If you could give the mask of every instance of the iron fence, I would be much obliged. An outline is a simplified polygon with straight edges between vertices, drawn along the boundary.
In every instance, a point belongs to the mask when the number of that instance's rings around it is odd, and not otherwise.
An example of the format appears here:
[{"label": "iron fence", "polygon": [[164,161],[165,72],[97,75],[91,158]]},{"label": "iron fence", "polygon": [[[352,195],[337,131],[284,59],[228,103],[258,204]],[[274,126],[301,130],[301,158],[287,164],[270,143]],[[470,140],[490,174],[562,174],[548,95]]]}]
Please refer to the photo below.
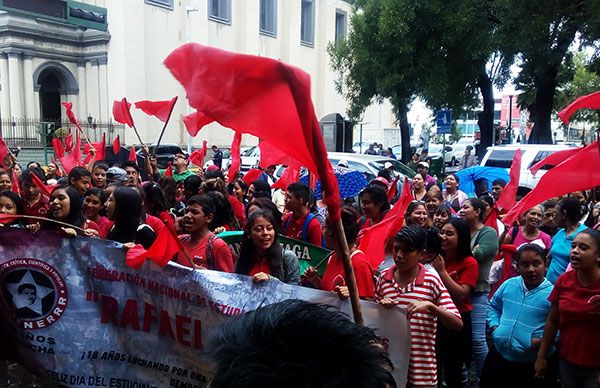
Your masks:
[{"label": "iron fence", "polygon": [[[43,121],[39,119],[2,119],[0,122],[0,135],[9,147],[44,148],[44,140],[48,146],[58,130],[63,129],[71,130],[74,134],[76,130],[75,126],[66,121],[60,123]],[[94,122],[90,123],[81,121],[80,125],[85,135],[89,137],[90,141],[95,142],[100,141],[103,133],[105,133],[107,143],[111,143],[118,134],[122,140],[124,137],[124,125],[112,122]]]}]

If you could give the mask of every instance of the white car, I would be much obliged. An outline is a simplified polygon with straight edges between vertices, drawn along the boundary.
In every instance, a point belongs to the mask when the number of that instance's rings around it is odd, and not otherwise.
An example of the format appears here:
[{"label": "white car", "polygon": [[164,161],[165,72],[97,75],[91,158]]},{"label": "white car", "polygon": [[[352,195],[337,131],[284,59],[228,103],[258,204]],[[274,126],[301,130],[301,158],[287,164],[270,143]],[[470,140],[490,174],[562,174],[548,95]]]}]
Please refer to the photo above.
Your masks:
[{"label": "white car", "polygon": [[[455,153],[453,146],[449,145],[446,145],[445,148],[444,160],[445,164],[453,166],[458,164],[458,160]],[[428,157],[442,157],[442,152],[443,144],[438,144],[430,143],[428,149]]]},{"label": "white car", "polygon": [[522,149],[521,170],[519,181],[518,195],[523,196],[534,188],[545,173],[554,166],[546,165],[539,170],[535,176],[529,171],[530,167],[552,154],[558,151],[573,148],[574,145],[525,144],[512,144],[508,145],[489,147],[485,155],[482,159],[480,165],[490,167],[501,167],[509,171],[517,149]]}]

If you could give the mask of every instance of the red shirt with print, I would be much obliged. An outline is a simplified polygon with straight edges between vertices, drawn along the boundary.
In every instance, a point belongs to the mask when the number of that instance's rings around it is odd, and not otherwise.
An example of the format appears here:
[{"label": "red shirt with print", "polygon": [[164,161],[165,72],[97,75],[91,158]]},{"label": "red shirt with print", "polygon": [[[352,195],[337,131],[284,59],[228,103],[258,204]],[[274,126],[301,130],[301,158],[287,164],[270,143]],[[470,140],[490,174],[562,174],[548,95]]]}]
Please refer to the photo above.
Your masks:
[{"label": "red shirt with print", "polygon": [[[31,216],[46,217],[49,210],[49,200],[43,194],[38,201],[32,205],[29,205],[25,200],[25,207],[24,211],[25,215]],[[33,222],[38,222],[38,220],[29,220]]]},{"label": "red shirt with print", "polygon": [[[471,257],[467,257],[460,261],[445,261],[445,270],[454,281],[460,285],[469,285],[474,289],[477,283],[478,278],[479,266],[475,258]],[[465,302],[454,300],[456,306],[460,312],[468,312],[472,311],[473,307],[471,302]]]},{"label": "red shirt with print", "polygon": [[[234,261],[232,253],[227,243],[220,238],[213,238],[214,234],[210,231],[199,243],[192,245],[190,241],[190,235],[185,235],[179,236],[185,251],[195,264],[213,270],[232,273],[234,270]],[[179,264],[191,267],[190,263],[184,254],[180,252],[177,255],[176,260]],[[207,251],[207,244],[212,237],[212,260],[208,260]]]},{"label": "red shirt with print", "polygon": [[[302,241],[302,228],[309,213],[303,217],[296,219],[293,217],[293,213],[290,213],[284,217],[283,223],[285,231],[284,231],[286,236]],[[308,243],[318,246],[322,246],[322,238],[323,238],[321,226],[317,218],[315,216],[308,225],[307,232]]]}]

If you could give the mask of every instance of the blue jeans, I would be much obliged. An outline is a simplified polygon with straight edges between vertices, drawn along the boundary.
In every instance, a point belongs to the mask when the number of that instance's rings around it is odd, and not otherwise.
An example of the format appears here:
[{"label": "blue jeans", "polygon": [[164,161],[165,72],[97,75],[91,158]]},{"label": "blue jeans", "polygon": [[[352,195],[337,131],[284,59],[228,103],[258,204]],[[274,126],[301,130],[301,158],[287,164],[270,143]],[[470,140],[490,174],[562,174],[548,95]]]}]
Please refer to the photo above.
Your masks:
[{"label": "blue jeans", "polygon": [[472,323],[472,360],[475,367],[477,376],[480,377],[486,357],[488,352],[488,348],[486,340],[486,316],[488,303],[487,292],[473,292],[471,298],[473,309],[471,313]]},{"label": "blue jeans", "polygon": [[559,365],[561,384],[563,388],[592,388],[596,387],[596,383],[600,370],[593,368],[589,368],[572,364],[561,359]]}]

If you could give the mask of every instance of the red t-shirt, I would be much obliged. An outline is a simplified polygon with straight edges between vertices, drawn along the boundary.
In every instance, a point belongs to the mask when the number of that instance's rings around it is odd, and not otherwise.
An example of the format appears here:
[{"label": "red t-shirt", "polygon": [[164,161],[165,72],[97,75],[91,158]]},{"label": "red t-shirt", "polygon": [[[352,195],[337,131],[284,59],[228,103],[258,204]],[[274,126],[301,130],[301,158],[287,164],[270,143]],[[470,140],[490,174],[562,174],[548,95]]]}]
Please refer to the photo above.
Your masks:
[{"label": "red t-shirt", "polygon": [[95,221],[98,226],[99,237],[104,238],[108,235],[108,233],[113,225],[113,222],[108,219],[107,217],[101,216],[100,216],[97,221]]},{"label": "red t-shirt", "polygon": [[[186,253],[196,264],[207,268],[208,269],[232,273],[234,270],[234,261],[232,253],[227,243],[218,237],[213,240],[212,247],[212,256],[214,265],[209,265],[206,252],[207,243],[214,235],[211,231],[205,238],[195,245],[191,245],[189,235],[185,235],[179,236]],[[185,255],[180,252],[178,252],[176,260],[180,265],[191,266]]]},{"label": "red t-shirt", "polygon": [[249,274],[249,276],[253,276],[258,273],[262,272],[270,275],[270,267],[267,261],[263,260],[259,262],[254,261],[252,264]]},{"label": "red t-shirt", "polygon": [[161,222],[165,225],[171,228],[171,230],[174,230],[175,226],[174,225],[175,221],[173,216],[168,212],[166,211],[161,211],[158,217]]},{"label": "red t-shirt", "polygon": [[[49,200],[43,194],[38,201],[32,205],[29,205],[25,200],[25,207],[24,211],[25,215],[31,216],[46,217],[49,210]],[[28,220],[33,223],[40,222],[37,220]]]},{"label": "red t-shirt", "polygon": [[573,364],[591,368],[600,368],[600,336],[597,332],[600,328],[600,280],[590,286],[584,287],[577,278],[576,271],[569,271],[558,277],[553,290],[548,298],[551,303],[558,304],[560,339],[560,358]]},{"label": "red t-shirt", "polygon": [[[470,285],[474,289],[477,283],[479,272],[479,266],[475,258],[471,257],[467,257],[461,261],[445,261],[445,268],[450,277],[456,282],[461,285]],[[453,300],[456,306],[460,312],[470,312],[473,308],[471,302],[464,302]]]},{"label": "red t-shirt", "polygon": [[228,195],[228,199],[232,207],[233,213],[235,218],[239,221],[240,225],[245,225],[246,221],[245,210],[243,205],[239,200],[238,198],[232,195]]},{"label": "red t-shirt", "polygon": [[[351,255],[351,259],[357,285],[359,296],[365,298],[374,298],[374,272],[368,260],[362,251],[356,249]],[[345,273],[342,260],[338,258],[335,252],[329,260],[321,281],[321,289],[325,291],[334,291],[336,286],[336,278],[341,277],[343,284],[348,284],[345,280]]]},{"label": "red t-shirt", "polygon": [[[296,220],[293,216],[293,213],[290,213],[284,217],[283,225],[288,225],[284,232],[286,236],[302,241],[302,228],[305,221],[309,214]],[[307,232],[308,242],[314,245],[318,246],[322,246],[322,238],[323,238],[321,226],[317,218],[315,216],[308,225]]]}]

